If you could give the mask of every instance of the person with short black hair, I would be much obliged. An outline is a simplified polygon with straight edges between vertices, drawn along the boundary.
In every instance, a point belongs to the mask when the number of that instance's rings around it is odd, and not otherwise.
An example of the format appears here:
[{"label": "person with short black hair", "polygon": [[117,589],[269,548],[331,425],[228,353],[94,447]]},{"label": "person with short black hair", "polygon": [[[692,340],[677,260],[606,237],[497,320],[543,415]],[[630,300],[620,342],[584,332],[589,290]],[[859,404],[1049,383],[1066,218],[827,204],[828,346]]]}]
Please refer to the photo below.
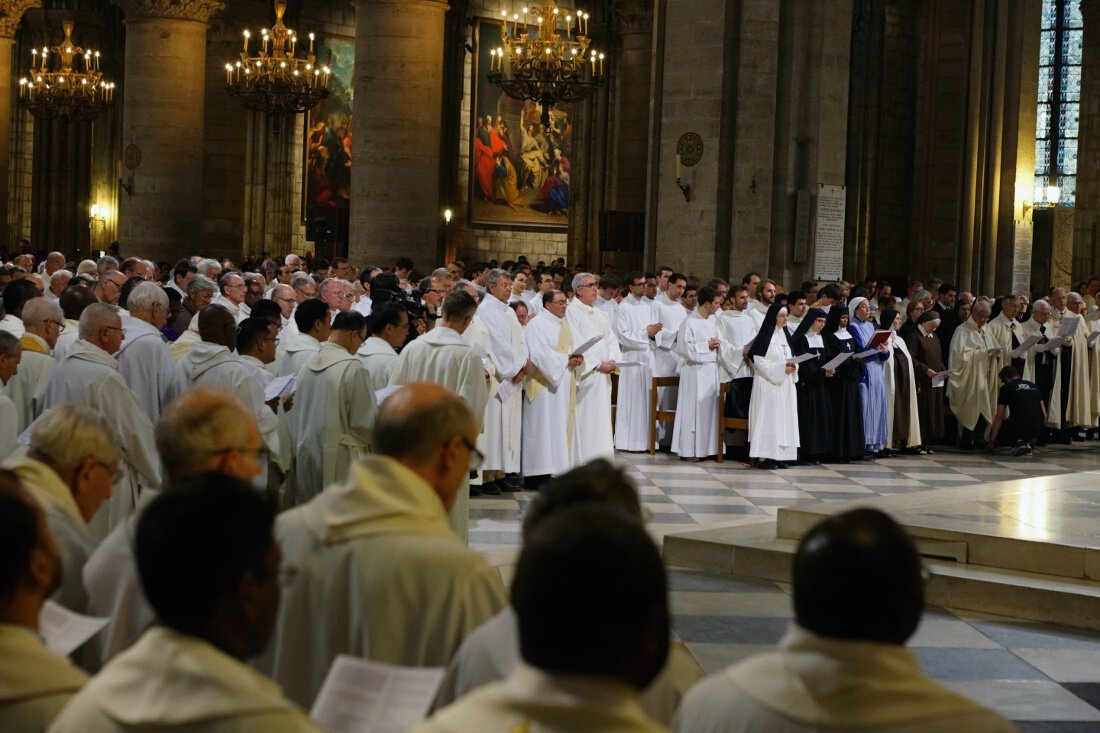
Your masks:
[{"label": "person with short black hair", "polygon": [[413,731],[417,733],[479,733],[486,730],[553,729],[564,733],[596,731],[664,731],[664,727],[649,718],[639,703],[639,693],[653,683],[668,659],[670,633],[666,574],[657,549],[638,517],[606,504],[591,502],[568,507],[543,518],[529,533],[517,564],[511,594],[518,627],[522,663],[503,681],[485,685],[438,712]]},{"label": "person with short black hair", "polygon": [[[262,652],[270,640],[279,605],[280,550],[274,538],[275,508],[266,496],[244,483],[219,473],[205,473],[186,480],[155,498],[140,516],[133,542],[141,586],[158,620],[134,645],[117,656],[75,696],[50,729],[59,733],[121,733],[138,729],[149,732],[183,730],[193,733],[219,733],[238,730],[302,733],[319,731],[302,711],[281,696],[279,688],[246,665],[245,660]],[[203,541],[194,541],[198,530]]]},{"label": "person with short black hair", "polygon": [[875,731],[879,733],[1007,733],[1016,729],[1000,716],[923,675],[916,655],[904,646],[919,624],[925,606],[921,561],[915,543],[895,521],[879,510],[865,508],[844,512],[819,522],[802,537],[792,564],[794,621],[775,652],[759,655],[712,675],[689,691],[678,714],[680,733],[747,733],[755,731]]},{"label": "person with short black hair", "polygon": [[409,319],[407,310],[399,304],[390,302],[384,304],[373,310],[368,320],[370,335],[359,349],[356,354],[369,374],[373,385],[380,389],[389,384],[398,358],[398,350],[404,346],[407,340]]},{"label": "person with short black hair", "polygon": [[1047,416],[1047,412],[1040,389],[1033,383],[1023,379],[1013,366],[1006,366],[1000,370],[998,376],[1002,385],[998,393],[997,408],[990,434],[990,441],[997,445],[1013,447],[1013,456],[1021,456],[1030,454],[1043,429]]},{"label": "person with short black hair", "polygon": [[331,317],[328,306],[320,299],[310,299],[300,303],[295,310],[293,318],[298,332],[290,340],[278,363],[277,372],[280,377],[298,373],[307,360],[313,355],[320,351],[322,343],[328,340],[331,330]]},{"label": "person with short black hair", "polygon": [[498,572],[479,554],[467,548],[448,526],[447,513],[463,490],[471,466],[476,469],[478,418],[463,399],[439,384],[417,383],[398,389],[383,402],[376,419],[371,442],[373,453],[351,465],[347,481],[329,486],[307,504],[280,515],[277,528],[287,574],[274,644],[257,665],[282,685],[290,699],[311,705],[336,654],[350,654],[389,664],[408,666],[445,666],[466,635],[506,605]]}]

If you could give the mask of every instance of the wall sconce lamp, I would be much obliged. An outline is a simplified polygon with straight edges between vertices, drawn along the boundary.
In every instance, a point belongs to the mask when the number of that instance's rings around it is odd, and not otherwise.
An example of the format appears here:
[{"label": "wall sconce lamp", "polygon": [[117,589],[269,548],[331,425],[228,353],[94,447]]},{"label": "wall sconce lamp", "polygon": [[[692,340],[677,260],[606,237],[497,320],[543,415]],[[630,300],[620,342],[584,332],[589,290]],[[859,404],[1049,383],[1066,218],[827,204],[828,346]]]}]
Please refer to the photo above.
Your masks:
[{"label": "wall sconce lamp", "polygon": [[90,207],[89,228],[93,228],[96,223],[105,223],[107,218],[107,211],[106,207],[102,207],[98,204],[94,204]]},{"label": "wall sconce lamp", "polygon": [[1034,197],[1032,201],[1025,200],[1023,203],[1023,210],[1025,214],[1032,209],[1036,208],[1040,209],[1053,208],[1057,206],[1060,200],[1061,192],[1061,188],[1057,186],[1036,186],[1034,190]]},{"label": "wall sconce lamp", "polygon": [[443,211],[443,217],[446,224],[450,224],[453,218],[453,213],[452,209],[448,208]]}]

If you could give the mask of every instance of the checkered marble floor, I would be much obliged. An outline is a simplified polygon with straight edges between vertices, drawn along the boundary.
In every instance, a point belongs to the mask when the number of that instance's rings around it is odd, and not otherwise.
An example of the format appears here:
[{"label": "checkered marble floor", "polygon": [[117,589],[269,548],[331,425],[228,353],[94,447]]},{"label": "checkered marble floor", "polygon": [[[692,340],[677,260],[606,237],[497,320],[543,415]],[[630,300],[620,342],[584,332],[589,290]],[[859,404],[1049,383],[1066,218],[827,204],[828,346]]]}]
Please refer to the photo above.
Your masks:
[{"label": "checkered marble floor", "polygon": [[[1037,449],[1033,456],[1016,458],[1003,454],[963,453],[941,450],[930,456],[907,456],[873,462],[764,471],[733,461],[684,462],[668,454],[619,454],[639,489],[655,537],[688,528],[765,521],[781,507],[827,500],[849,500],[1032,477],[1100,470],[1100,444],[1088,443]],[[927,673],[962,693],[996,709],[1030,733],[1079,733],[1100,731],[1100,634],[949,609],[930,608],[911,644]],[[673,568],[670,573],[675,634],[688,646],[708,673],[772,647],[784,633],[791,615],[788,586],[754,579],[722,577]],[[507,576],[519,545],[522,513],[534,494],[521,492],[500,497],[472,499],[470,513],[470,545],[486,552]]]}]

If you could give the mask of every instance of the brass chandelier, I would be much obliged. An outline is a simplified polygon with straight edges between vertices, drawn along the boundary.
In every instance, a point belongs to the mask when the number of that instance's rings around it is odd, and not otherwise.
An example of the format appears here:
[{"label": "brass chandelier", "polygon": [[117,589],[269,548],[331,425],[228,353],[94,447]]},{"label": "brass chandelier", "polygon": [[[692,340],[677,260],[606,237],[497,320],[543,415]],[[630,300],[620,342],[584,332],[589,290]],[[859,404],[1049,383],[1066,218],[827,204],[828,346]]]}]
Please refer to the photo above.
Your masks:
[{"label": "brass chandelier", "polygon": [[[72,41],[73,22],[66,19],[63,23],[65,37],[60,45],[32,49],[32,63],[28,74],[19,80],[19,104],[37,118],[67,121],[88,121],[96,119],[113,101],[115,84],[104,79],[100,69],[101,55],[98,50],[84,49]],[[59,59],[54,70],[50,70],[49,57],[51,53]]]},{"label": "brass chandelier", "polygon": [[285,0],[275,0],[276,21],[272,29],[263,28],[260,33],[260,48],[252,55],[249,50],[252,34],[247,29],[243,33],[243,47],[238,61],[225,65],[227,92],[250,110],[266,112],[272,117],[274,132],[278,134],[281,116],[301,113],[310,110],[329,94],[328,87],[331,69],[324,65],[318,66],[314,52],[315,34],[308,34],[308,52],[302,56],[297,55],[298,37],[295,31],[286,27],[283,22],[287,4]]},{"label": "brass chandelier", "polygon": [[539,7],[522,7],[522,14],[515,12],[510,18],[506,10],[501,11],[504,24],[501,47],[490,50],[490,64],[489,81],[500,88],[507,95],[518,100],[533,100],[542,106],[541,120],[545,129],[550,130],[550,109],[559,102],[576,102],[585,99],[603,84],[605,55],[590,47],[589,14],[581,11],[570,12],[559,8],[554,0],[548,0]]}]

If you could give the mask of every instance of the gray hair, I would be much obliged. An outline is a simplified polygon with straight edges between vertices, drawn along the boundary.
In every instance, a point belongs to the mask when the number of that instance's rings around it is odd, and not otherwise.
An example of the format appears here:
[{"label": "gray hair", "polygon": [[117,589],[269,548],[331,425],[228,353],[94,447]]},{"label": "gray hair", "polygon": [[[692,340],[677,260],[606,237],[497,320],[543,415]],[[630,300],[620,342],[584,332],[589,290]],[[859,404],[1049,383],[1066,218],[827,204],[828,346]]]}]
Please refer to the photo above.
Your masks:
[{"label": "gray hair", "polygon": [[1083,302],[1083,297],[1078,293],[1074,291],[1070,291],[1072,292],[1067,293],[1066,297],[1067,303],[1072,299],[1076,302]]},{"label": "gray hair", "polygon": [[119,261],[115,257],[107,255],[99,258],[96,264],[96,268],[98,275],[102,277],[107,272],[112,268],[117,269],[119,265]]},{"label": "gray hair", "polygon": [[56,271],[50,277],[50,282],[51,286],[55,281],[60,281],[63,279],[68,280],[73,277],[73,273],[65,269],[60,270]]},{"label": "gray hair", "polygon": [[972,305],[972,315],[977,312],[980,311],[987,313],[991,312],[991,306],[988,300],[979,300]]},{"label": "gray hair", "polygon": [[91,337],[95,337],[103,328],[114,326],[119,316],[120,309],[114,305],[100,302],[89,305],[82,313],[79,320],[79,337],[86,340]]},{"label": "gray hair", "polygon": [[[318,291],[319,293],[336,292],[343,292],[343,286],[347,282],[339,278],[331,277],[324,280],[321,284]],[[330,286],[334,284],[337,286],[337,290],[334,291]]]},{"label": "gray hair", "polygon": [[208,277],[210,272],[215,270],[220,272],[222,268],[220,263],[216,260],[212,259],[202,259],[196,266],[197,273]]},{"label": "gray hair", "polygon": [[921,289],[916,292],[911,300],[918,301],[922,301],[933,298],[933,296],[931,292],[925,289]]},{"label": "gray hair", "polygon": [[1040,299],[1035,301],[1032,305],[1032,312],[1039,311],[1050,313],[1053,307],[1045,300]]},{"label": "gray hair", "polygon": [[486,287],[494,286],[501,279],[513,280],[512,274],[506,270],[498,268],[489,271],[485,278]]},{"label": "gray hair", "polygon": [[149,313],[155,305],[160,305],[167,315],[169,305],[168,298],[163,289],[151,282],[142,282],[135,286],[127,298],[127,309],[132,312],[143,313]]},{"label": "gray hair", "polygon": [[71,471],[87,458],[109,464],[119,458],[119,450],[114,441],[113,433],[98,415],[86,408],[70,403],[62,403],[45,413],[35,422],[31,432],[28,456],[47,464],[61,475]]},{"label": "gray hair", "polygon": [[0,330],[0,356],[11,357],[20,351],[22,347],[19,339],[9,332]]},{"label": "gray hair", "polygon": [[204,293],[217,293],[217,286],[212,279],[204,275],[197,274],[192,277],[187,286],[187,295],[192,296]]},{"label": "gray hair", "polygon": [[258,280],[262,280],[266,285],[266,278],[261,274],[257,272],[248,272],[243,274],[243,278],[246,283],[251,283]]},{"label": "gray hair", "polygon": [[57,300],[40,297],[26,301],[21,312],[21,319],[26,327],[35,326],[50,320],[64,322],[64,314]]},{"label": "gray hair", "polygon": [[582,286],[585,278],[591,278],[595,281],[595,275],[591,273],[586,272],[582,272],[574,276],[572,283],[572,287],[574,291]]},{"label": "gray hair", "polygon": [[307,273],[298,271],[292,276],[289,283],[292,288],[299,289],[303,285],[307,283],[311,283],[315,284],[313,277]]},{"label": "gray hair", "polygon": [[429,276],[433,279],[447,280],[455,278],[452,272],[445,267],[441,267],[434,270]]},{"label": "gray hair", "polygon": [[155,427],[154,438],[168,480],[177,480],[206,466],[205,458],[227,448],[246,446],[249,436],[249,423],[253,418],[241,401],[232,394],[201,388],[189,390],[166,407]]}]

